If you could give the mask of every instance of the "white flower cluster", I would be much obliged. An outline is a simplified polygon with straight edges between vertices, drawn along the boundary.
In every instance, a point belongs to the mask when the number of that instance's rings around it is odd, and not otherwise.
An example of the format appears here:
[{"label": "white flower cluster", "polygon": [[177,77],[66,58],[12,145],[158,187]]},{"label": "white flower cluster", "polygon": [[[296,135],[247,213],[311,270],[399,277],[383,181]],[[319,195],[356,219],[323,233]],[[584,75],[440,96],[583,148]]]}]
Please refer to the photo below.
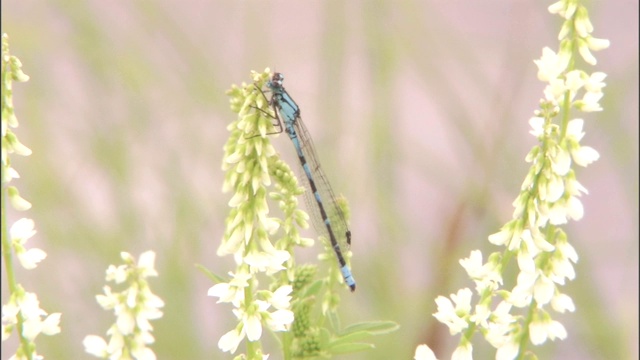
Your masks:
[{"label": "white flower cluster", "polygon": [[[22,327],[22,336],[32,345],[39,334],[54,335],[61,331],[59,326],[61,315],[60,313],[54,313],[49,315],[41,308],[36,293],[25,292],[20,286],[17,291],[12,294],[8,303],[2,306],[2,341],[6,340],[14,329],[18,324],[18,318],[21,317]],[[20,348],[10,360],[24,359],[28,359],[27,355]],[[32,353],[33,358],[43,358],[36,354]]]},{"label": "white flower cluster", "polygon": [[[275,248],[269,239],[281,226],[279,220],[268,216],[267,187],[271,185],[271,178],[268,164],[277,158],[275,150],[265,136],[272,119],[265,115],[270,109],[264,96],[253,84],[243,85],[242,89],[235,87],[230,91],[232,107],[238,114],[238,120],[230,126],[231,136],[224,149],[223,169],[226,173],[223,191],[233,190],[234,194],[228,205],[232,208],[226,223],[226,230],[217,254],[221,256],[232,254],[238,264],[235,272],[230,272],[230,281],[216,284],[208,290],[208,295],[219,298],[218,303],[231,303],[234,307],[233,312],[239,321],[236,327],[222,336],[217,344],[223,352],[235,353],[240,343],[246,337],[251,343],[261,339],[263,325],[274,331],[286,331],[293,321],[293,312],[289,309],[292,289],[291,285],[283,285],[273,292],[266,290],[256,291],[257,284],[256,275],[260,273],[272,275],[286,269],[284,265],[292,257],[288,251]],[[253,73],[254,82],[258,84],[264,82],[269,72],[268,68],[263,74]]]},{"label": "white flower cluster", "polygon": [[[218,343],[219,348],[225,352],[235,353],[240,343],[246,336],[249,341],[256,341],[260,339],[262,334],[262,323],[266,324],[268,328],[274,331],[286,331],[288,326],[293,322],[294,318],[293,313],[290,309],[290,304],[292,287],[289,285],[280,286],[275,292],[264,291],[260,292],[260,296],[266,300],[255,300],[252,302],[245,302],[243,296],[238,296],[238,292],[233,289],[226,283],[221,283],[214,286],[209,290],[208,295],[218,297],[220,302],[226,302],[222,299],[229,299],[229,294],[234,294],[236,299],[230,300],[236,308],[232,311],[239,321],[235,329],[228,332],[221,337]],[[272,306],[276,310],[269,312],[269,310]]]},{"label": "white flower cluster", "polygon": [[[43,250],[36,248],[26,249],[26,242],[36,233],[33,220],[26,218],[21,218],[11,225],[8,234],[5,230],[6,216],[6,210],[1,213],[3,230],[2,235],[2,243],[3,255],[7,261],[7,271],[2,274],[7,277],[8,288],[10,295],[8,303],[2,306],[2,341],[6,341],[14,330],[18,330],[20,339],[19,345],[15,353],[9,360],[26,359],[44,359],[36,351],[35,339],[39,334],[54,335],[61,331],[59,325],[61,317],[60,313],[47,314],[40,306],[37,294],[25,291],[15,278],[15,273],[12,268],[12,252],[16,255],[22,267],[28,270],[35,269],[40,262],[45,259],[47,255]],[[2,112],[1,131],[2,135],[1,166],[2,197],[7,196],[10,204],[16,211],[24,211],[31,208],[31,204],[19,195],[17,187],[7,185],[13,180],[20,177],[18,173],[11,165],[10,153],[27,157],[32,153],[30,149],[21,143],[11,128],[16,128],[19,124],[14,112],[12,94],[12,81],[23,82],[30,80],[28,76],[21,70],[22,64],[17,57],[10,55],[7,34],[2,34]]]},{"label": "white flower cluster", "polygon": [[122,251],[121,256],[126,264],[118,266],[110,265],[106,272],[106,280],[119,284],[127,282],[129,287],[121,292],[113,292],[109,286],[104,286],[104,295],[100,294],[96,296],[98,303],[106,310],[113,310],[116,317],[116,323],[106,332],[110,337],[108,344],[102,337],[95,335],[86,336],[83,342],[86,352],[100,358],[113,360],[118,359],[131,358],[141,360],[156,360],[155,353],[147,346],[155,341],[151,332],[153,328],[148,320],[159,319],[163,314],[159,309],[164,306],[163,300],[151,292],[146,281],[147,277],[158,275],[154,268],[155,256],[154,251],[147,251],[140,255],[138,262],[128,253]]},{"label": "white flower cluster", "polygon": [[[560,313],[576,310],[574,304],[569,296],[560,292],[560,286],[575,278],[573,264],[577,262],[578,255],[559,225],[565,224],[569,219],[581,220],[584,210],[579,197],[588,192],[576,179],[572,163],[585,167],[600,158],[597,150],[580,144],[584,135],[582,119],[570,119],[569,113],[571,109],[587,112],[601,111],[600,101],[606,75],[600,71],[589,74],[582,70],[573,69],[576,60],[575,49],[586,63],[594,65],[596,61],[591,52],[608,47],[609,41],[591,37],[593,27],[588,18],[586,9],[574,0],[562,0],[550,6],[549,11],[560,15],[566,19],[559,36],[560,48],[558,54],[545,46],[541,59],[534,61],[538,68],[538,78],[547,84],[538,110],[530,120],[531,132],[540,143],[531,150],[525,160],[532,164],[514,204],[513,219],[503,226],[500,231],[487,237],[492,244],[506,247],[504,253],[494,252],[484,264],[481,251],[476,250],[459,262],[474,282],[479,299],[477,305],[472,305],[472,291],[466,287],[448,297],[439,296],[436,300],[437,310],[433,317],[448,326],[451,334],[463,334],[459,344],[451,359],[472,359],[471,335],[478,330],[496,350],[496,359],[515,359],[529,340],[534,345],[543,344],[547,340],[564,339],[568,335],[563,325],[551,317],[548,308]],[[515,286],[510,290],[502,289],[504,267],[514,256],[519,270]],[[434,354],[420,347],[416,351],[416,359],[435,359]],[[562,110],[561,125],[552,122]],[[496,297],[500,298],[494,309],[490,308]]]}]

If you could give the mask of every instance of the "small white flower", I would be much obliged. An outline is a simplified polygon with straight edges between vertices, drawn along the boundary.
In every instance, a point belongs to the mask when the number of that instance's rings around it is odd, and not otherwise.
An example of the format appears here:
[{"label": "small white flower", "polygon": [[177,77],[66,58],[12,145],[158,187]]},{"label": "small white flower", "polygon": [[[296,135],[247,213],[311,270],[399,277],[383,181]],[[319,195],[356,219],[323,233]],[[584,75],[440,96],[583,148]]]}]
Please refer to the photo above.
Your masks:
[{"label": "small white flower", "polygon": [[[245,263],[250,266],[250,273],[264,272],[268,275],[272,275],[286,268],[282,265],[290,258],[290,253],[283,250],[277,250],[267,241],[259,242],[269,250],[261,251],[257,250],[248,252],[250,253],[243,257]],[[268,248],[266,244],[269,244]]]},{"label": "small white flower", "polygon": [[[561,152],[567,154],[568,164],[558,165],[558,169],[555,174],[550,174],[550,176],[546,183],[546,186],[539,186],[540,194],[539,199],[547,201],[550,203],[556,202],[557,200],[561,198],[565,191],[565,187],[562,175],[565,175],[570,169],[570,157],[565,151]],[[565,173],[561,175],[557,175],[564,170]],[[559,169],[560,166],[566,166],[566,168]]]},{"label": "small white flower", "polygon": [[596,51],[602,50],[608,48],[610,45],[610,41],[606,39],[600,39],[589,36],[586,40],[588,46],[591,50]]},{"label": "small white flower", "polygon": [[104,295],[100,294],[96,295],[96,300],[101,307],[106,310],[109,310],[114,308],[118,302],[119,300],[116,295],[111,292],[111,288],[109,286],[105,286],[103,287]]},{"label": "small white flower", "polygon": [[502,284],[502,278],[496,264],[489,262],[487,264],[483,264],[482,253],[478,250],[471,251],[470,258],[461,259],[459,262],[466,271],[469,276],[476,284],[476,292],[481,293],[487,288],[494,290],[498,288],[499,284]]},{"label": "small white flower", "polygon": [[538,306],[541,307],[549,303],[553,297],[556,288],[554,283],[546,275],[540,274],[537,279],[533,288],[533,296]]},{"label": "small white flower", "polygon": [[568,90],[563,79],[556,78],[548,80],[549,84],[545,88],[543,92],[546,100],[554,104],[556,104],[562,101],[566,91]]},{"label": "small white flower", "polygon": [[567,223],[568,208],[566,202],[562,199],[554,203],[549,210],[549,222],[554,225],[561,225]]},{"label": "small white flower", "polygon": [[517,233],[518,236],[516,238],[516,234],[514,231],[514,235],[509,243],[508,248],[509,250],[513,251],[517,251],[521,249],[521,245],[522,241],[529,242],[531,242],[531,237],[530,230],[526,229]]},{"label": "small white flower", "polygon": [[279,287],[276,291],[273,292],[272,297],[268,300],[272,306],[278,309],[282,310],[286,310],[290,308],[290,304],[291,296],[289,295],[292,291],[292,285],[284,285]]},{"label": "small white flower", "polygon": [[535,269],[535,263],[533,257],[529,252],[527,249],[522,249],[517,253],[517,258],[518,266],[521,271],[528,272],[533,272]]},{"label": "small white flower", "polygon": [[273,331],[285,331],[289,328],[287,327],[292,324],[294,320],[294,313],[289,310],[281,309],[268,314],[266,317],[266,321],[269,328]]},{"label": "small white flower", "polygon": [[239,307],[241,302],[244,300],[244,289],[249,285],[248,280],[252,278],[252,275],[247,272],[244,268],[240,268],[240,270],[235,274],[231,272],[229,273],[232,277],[229,283],[220,283],[215,285],[209,289],[207,295],[219,298],[218,303],[223,302],[231,302],[234,306]]},{"label": "small white flower", "polygon": [[145,278],[151,276],[158,276],[158,274],[154,267],[155,259],[155,252],[151,251],[146,251],[139,256],[138,263],[138,269],[142,270],[141,276]]},{"label": "small white flower", "polygon": [[116,322],[118,331],[123,335],[127,335],[132,334],[136,326],[135,315],[123,306],[121,305],[116,307],[117,317]]},{"label": "small white flower", "polygon": [[218,343],[218,347],[224,352],[230,352],[232,355],[236,351],[241,341],[244,339],[245,335],[244,329],[239,331],[235,329],[228,332],[221,337]]},{"label": "small white flower", "polygon": [[584,61],[591,65],[595,65],[597,64],[597,60],[596,59],[593,55],[590,50],[589,45],[585,40],[581,39],[577,39],[578,47],[578,51],[579,53],[582,57]]},{"label": "small white flower", "polygon": [[550,266],[550,272],[551,270],[550,278],[556,283],[561,285],[565,285],[565,278],[571,280],[575,279],[575,271],[572,264],[569,259],[563,255],[559,249],[558,254],[551,259]]},{"label": "small white flower", "polygon": [[579,70],[573,70],[565,75],[565,87],[570,93],[570,100],[573,100],[579,90],[584,86],[585,82],[583,78],[583,71]]},{"label": "small white flower", "polygon": [[414,360],[438,360],[433,352],[427,345],[423,344],[420,344],[416,349],[414,356]]},{"label": "small white flower", "polygon": [[565,339],[567,335],[566,329],[564,327],[561,323],[548,319],[538,321],[534,321],[529,325],[529,329],[531,342],[535,345],[540,345],[546,342],[547,338],[554,340],[557,338],[561,339]]},{"label": "small white flower", "polygon": [[485,334],[485,338],[494,348],[499,348],[512,341],[513,324],[516,320],[510,313],[512,305],[505,301],[501,301],[490,316],[490,320],[488,324],[487,331]]},{"label": "small white flower", "polygon": [[244,226],[239,225],[234,227],[230,234],[227,236],[225,233],[225,238],[221,243],[217,251],[217,256],[222,256],[236,253],[244,248]]},{"label": "small white flower", "polygon": [[21,178],[19,174],[14,168],[10,167],[4,167],[1,175],[2,177],[2,182],[4,183],[8,183],[13,179]]},{"label": "small white flower", "polygon": [[483,304],[479,304],[475,306],[475,313],[471,317],[471,321],[485,329],[489,327],[488,320],[492,313],[488,306]]},{"label": "small white flower", "polygon": [[585,82],[584,86],[586,91],[596,93],[602,92],[602,88],[607,85],[602,81],[607,77],[606,73],[602,72],[594,72]]},{"label": "small white flower", "polygon": [[559,146],[555,148],[555,155],[551,159],[552,163],[551,166],[554,173],[560,176],[566,175],[570,169],[571,165],[571,160],[570,153],[564,148]]},{"label": "small white flower", "polygon": [[137,360],[156,360],[156,356],[152,349],[138,342],[134,344],[136,345],[131,351],[132,356]]},{"label": "small white flower", "polygon": [[30,219],[25,218],[21,218],[12,225],[10,229],[10,236],[12,241],[19,244],[24,245],[28,239],[36,234],[34,227],[34,221]]},{"label": "small white flower", "polygon": [[244,313],[242,319],[247,336],[249,341],[255,341],[260,339],[262,334],[262,329],[261,318],[259,313],[250,314]]},{"label": "small white flower", "polygon": [[577,263],[579,258],[577,253],[575,249],[566,239],[566,235],[558,238],[557,241],[556,246],[559,254],[562,254],[563,257],[569,260],[574,263]]},{"label": "small white flower", "polygon": [[[512,204],[514,206],[514,210],[512,216],[515,219],[519,218],[522,214],[526,208],[527,203],[526,198],[520,195],[518,195]],[[512,234],[512,238],[518,236],[520,234],[516,234],[515,231]]]},{"label": "small white flower", "polygon": [[456,313],[469,313],[471,309],[471,299],[473,294],[471,290],[467,288],[458,290],[457,294],[450,294],[451,298],[456,304]]},{"label": "small white flower", "polygon": [[567,208],[567,213],[569,217],[575,221],[579,221],[584,215],[584,208],[581,201],[575,196],[571,196],[568,201]]},{"label": "small white flower", "polygon": [[[13,136],[12,136],[10,141],[7,142],[9,146],[8,145],[8,150],[10,153],[14,153],[18,155],[24,156],[28,156],[32,154],[32,150],[20,142],[17,137]],[[4,149],[4,145],[5,145],[3,140],[3,151]]]},{"label": "small white flower", "polygon": [[572,299],[568,295],[559,293],[555,295],[551,301],[551,305],[554,310],[560,313],[564,313],[566,311],[575,312],[575,306]]},{"label": "small white flower", "polygon": [[574,24],[576,32],[580,38],[584,38],[588,37],[590,33],[592,33],[594,29],[592,24],[589,19],[587,11],[585,7],[582,6],[577,9],[577,11]]},{"label": "small white flower", "polygon": [[463,342],[465,343],[459,345],[454,351],[451,357],[452,360],[472,360],[473,358],[473,348],[471,343],[469,342]]},{"label": "small white flower", "polygon": [[469,258],[465,258],[460,260],[459,262],[463,268],[467,271],[468,275],[473,279],[481,278],[484,277],[483,260],[482,256],[482,252],[478,250],[473,250],[475,251],[471,251]]},{"label": "small white flower", "polygon": [[52,313],[45,318],[43,322],[42,331],[43,334],[51,336],[60,333],[61,330],[59,325],[61,318],[61,313]]},{"label": "small white flower", "polygon": [[450,296],[456,304],[455,308],[452,302],[447,298],[439,295],[435,300],[439,310],[433,315],[439,321],[449,327],[451,335],[455,335],[468,327],[468,323],[466,319],[469,315],[469,312],[471,308],[470,302],[472,294],[471,290],[467,288],[463,289],[460,289],[457,294],[451,294]]},{"label": "small white flower", "polygon": [[48,255],[43,250],[36,248],[32,248],[26,251],[20,251],[19,252],[17,248],[16,254],[20,263],[25,269],[30,270],[36,268],[38,263],[45,259]]},{"label": "small white flower", "polygon": [[509,303],[517,307],[524,307],[530,305],[533,294],[533,287],[538,277],[537,273],[525,272],[521,271],[518,275],[517,280],[517,284],[509,294],[508,299]]},{"label": "small white flower", "polygon": [[[541,233],[539,228],[534,226],[530,230],[533,242],[530,247],[540,251],[549,252],[555,250],[555,246],[548,242],[545,238],[543,233]],[[534,256],[538,254],[537,250]]]},{"label": "small white flower", "polygon": [[531,125],[532,130],[530,130],[530,134],[531,134],[536,137],[540,137],[540,136],[544,135],[544,126],[545,122],[544,118],[540,117],[531,117],[529,121],[530,127]]},{"label": "small white flower", "polygon": [[47,255],[43,250],[36,248],[26,249],[25,247],[26,241],[36,234],[34,227],[34,221],[26,218],[21,218],[12,225],[10,229],[10,237],[20,264],[26,269],[30,270],[36,268],[38,263],[45,259]]},{"label": "small white flower", "polygon": [[567,20],[571,18],[574,14],[577,8],[577,4],[572,1],[566,1],[562,0],[553,4],[548,7],[548,11],[553,14],[557,14],[561,16]]},{"label": "small white flower", "polygon": [[102,358],[106,358],[109,356],[109,352],[107,350],[107,343],[102,337],[94,335],[89,335],[84,338],[83,343],[86,352],[97,357]]},{"label": "small white flower", "polygon": [[577,119],[574,119],[570,120],[567,126],[567,132],[566,134],[567,138],[573,139],[575,142],[579,142],[583,137],[585,133],[582,131],[584,123],[584,119],[575,118]]},{"label": "small white flower", "polygon": [[497,349],[496,356],[496,360],[511,360],[515,359],[518,354],[520,349],[519,345],[514,341],[505,342],[505,343]]},{"label": "small white flower", "polygon": [[113,281],[117,284],[123,283],[127,278],[129,274],[129,271],[126,265],[121,265],[116,267],[115,265],[109,265],[106,271],[106,281]]},{"label": "small white flower", "polygon": [[557,79],[561,73],[566,69],[566,65],[554,51],[547,47],[544,47],[542,57],[538,60],[534,60],[534,62],[538,67],[538,80],[545,82],[549,82],[554,79]]},{"label": "small white flower", "polygon": [[585,93],[581,101],[576,102],[576,106],[582,111],[587,112],[597,112],[602,111],[602,108],[598,101],[603,97],[603,92],[585,92]]},{"label": "small white flower", "polygon": [[[57,313],[47,316],[47,313],[39,307],[39,302],[35,293],[26,292],[22,298],[18,302],[21,314],[24,320],[23,327],[23,335],[27,338],[32,341],[41,333],[45,333],[47,335],[52,335],[60,332],[59,323],[61,314]],[[42,317],[46,317],[43,322]]]},{"label": "small white flower", "polygon": [[588,146],[581,146],[576,149],[572,149],[571,154],[574,161],[579,165],[585,167],[594,162],[598,160],[600,155],[596,150]]},{"label": "small white flower", "polygon": [[488,241],[493,244],[498,246],[503,245],[507,243],[507,241],[511,239],[513,234],[513,230],[509,228],[505,227],[504,227],[497,233],[492,234],[488,237]]}]

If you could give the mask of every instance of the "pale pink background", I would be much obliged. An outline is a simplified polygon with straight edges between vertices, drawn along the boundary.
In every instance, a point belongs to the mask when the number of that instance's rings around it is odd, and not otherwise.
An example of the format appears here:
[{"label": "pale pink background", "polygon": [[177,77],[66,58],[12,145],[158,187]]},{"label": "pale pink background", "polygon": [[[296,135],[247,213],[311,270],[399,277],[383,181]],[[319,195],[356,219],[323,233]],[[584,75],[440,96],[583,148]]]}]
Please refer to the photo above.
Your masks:
[{"label": "pale pink background", "polygon": [[[533,59],[540,58],[544,45],[556,49],[560,19],[547,13],[548,1],[431,1],[427,2],[313,1],[127,1],[25,1],[2,1],[2,31],[9,34],[12,53],[20,58],[31,81],[14,85],[14,101],[21,126],[15,132],[35,153],[27,159],[12,158],[23,179],[15,183],[35,207],[25,214],[35,220],[39,233],[31,242],[50,254],[38,270],[17,273],[27,289],[38,293],[44,309],[63,312],[62,335],[38,338],[39,350],[48,358],[86,358],[80,340],[89,333],[103,335],[113,317],[99,308],[93,296],[102,290],[104,271],[124,249],[136,255],[150,248],[158,252],[156,290],[167,302],[165,319],[157,322],[155,351],[160,359],[192,357],[228,359],[215,348],[219,337],[234,326],[230,308],[205,295],[212,283],[193,267],[197,262],[222,275],[233,268],[232,259],[215,257],[230,195],[221,193],[223,174],[220,168],[227,124],[235,119],[224,93],[231,84],[250,81],[249,71],[270,67],[286,74],[285,86],[299,105],[335,191],[348,197],[352,211],[353,268],[359,287],[355,294],[343,294],[344,324],[369,320],[394,320],[402,326],[395,334],[374,338],[376,350],[348,358],[370,359],[411,358],[416,345],[437,337],[437,357],[447,359],[457,341],[432,316],[435,298],[471,285],[456,261],[478,247],[486,253],[496,250],[485,239],[511,217],[512,202],[527,171],[523,158],[535,143],[527,124],[545,85],[537,80]],[[564,228],[580,255],[576,280],[562,289],[576,301],[577,313],[558,316],[568,330],[569,339],[534,349],[541,358],[571,359],[638,358],[638,1],[589,1],[588,5],[596,37],[610,39],[612,48],[595,54],[599,64],[586,70],[607,72],[602,113],[573,115],[585,118],[585,144],[598,149],[602,159],[577,174],[590,195],[584,196],[585,218]],[[294,165],[294,152],[284,135],[272,140],[282,156]],[[3,345],[2,359],[7,359],[16,345],[10,341]],[[313,261],[317,249],[303,251],[303,258]],[[479,345],[477,359],[494,353]],[[7,302],[4,275],[2,303]]]}]

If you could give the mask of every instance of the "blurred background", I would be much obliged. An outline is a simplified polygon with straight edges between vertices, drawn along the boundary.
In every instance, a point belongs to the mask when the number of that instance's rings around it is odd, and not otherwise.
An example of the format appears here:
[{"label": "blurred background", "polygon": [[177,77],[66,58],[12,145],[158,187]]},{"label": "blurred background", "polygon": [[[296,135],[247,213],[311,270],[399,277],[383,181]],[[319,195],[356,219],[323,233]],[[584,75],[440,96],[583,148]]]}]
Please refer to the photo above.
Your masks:
[{"label": "blurred background", "polygon": [[[228,136],[225,126],[235,119],[224,92],[233,84],[251,81],[250,70],[274,69],[285,74],[285,86],[299,105],[333,189],[349,200],[352,216],[352,266],[359,288],[353,295],[345,289],[341,309],[343,324],[372,320],[393,320],[402,326],[393,334],[373,338],[377,349],[341,359],[410,359],[417,344],[428,342],[441,360],[449,357],[458,340],[433,318],[436,297],[474,286],[457,262],[473,250],[496,251],[486,238],[511,218],[513,202],[528,168],[523,158],[536,143],[528,124],[544,88],[533,62],[547,45],[556,51],[561,19],[547,12],[548,1],[188,1],[124,2],[67,0],[39,1],[2,1],[2,32],[8,32],[11,52],[20,58],[31,81],[14,85],[14,102],[20,126],[15,133],[34,153],[29,158],[11,157],[22,177],[14,183],[34,206],[25,215],[34,219],[38,233],[28,245],[44,249],[49,256],[35,271],[19,271],[18,277],[28,291],[37,291],[43,310],[62,313],[62,334],[37,338],[38,352],[48,359],[91,359],[81,344],[85,334],[103,335],[114,319],[95,302],[95,295],[102,292],[107,265],[120,262],[119,253],[155,250],[159,277],[151,279],[152,290],[166,301],[163,319],[153,322],[158,359],[232,359],[217,349],[218,339],[236,324],[230,308],[205,295],[212,283],[193,266],[199,262],[220,275],[234,268],[232,257],[216,257],[231,194],[222,194],[222,147]],[[534,349],[541,359],[634,359],[638,352],[638,2],[627,0],[596,1],[587,4],[596,37],[610,39],[611,48],[595,53],[599,64],[580,68],[608,73],[602,112],[573,114],[586,120],[583,144],[596,148],[602,158],[577,174],[590,195],[584,196],[585,218],[564,228],[580,256],[576,279],[562,290],[573,298],[578,311],[555,316],[568,328],[568,338]],[[277,150],[295,167],[295,152],[285,135],[272,139]],[[474,350],[477,358],[493,358],[494,352],[479,339]],[[2,346],[2,359],[8,359],[15,349],[15,336]],[[2,302],[8,301],[4,275]],[[11,221],[25,214],[10,213]]]}]

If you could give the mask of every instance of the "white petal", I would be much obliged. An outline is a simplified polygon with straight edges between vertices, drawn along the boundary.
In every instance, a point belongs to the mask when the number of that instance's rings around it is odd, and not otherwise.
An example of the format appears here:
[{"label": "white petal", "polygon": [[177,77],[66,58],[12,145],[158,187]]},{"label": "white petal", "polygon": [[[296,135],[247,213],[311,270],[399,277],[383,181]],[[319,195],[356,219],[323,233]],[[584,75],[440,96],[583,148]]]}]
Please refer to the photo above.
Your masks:
[{"label": "white petal", "polygon": [[44,320],[43,325],[42,333],[46,335],[54,335],[58,333],[60,333],[61,330],[59,326],[61,315],[61,313],[52,313]]},{"label": "white petal", "polygon": [[583,206],[581,202],[577,197],[573,196],[569,198],[568,207],[568,214],[573,220],[577,221],[581,219],[584,215],[584,210]]},{"label": "white petal", "polygon": [[588,146],[582,146],[576,150],[572,151],[572,156],[575,162],[579,165],[585,167],[590,164],[598,160],[599,158],[599,153],[594,149]]},{"label": "white petal", "polygon": [[94,335],[89,335],[84,338],[83,343],[86,352],[92,355],[96,356],[100,358],[105,358],[108,356],[107,349],[107,343],[102,337]]},{"label": "white petal", "polygon": [[473,359],[472,352],[473,348],[471,343],[465,343],[465,344],[458,346],[454,351],[451,358],[453,360],[471,360]]},{"label": "white petal", "polygon": [[254,316],[249,316],[245,319],[244,323],[245,329],[246,334],[249,341],[255,341],[260,339],[262,333],[262,329],[260,317],[257,315],[252,315]]},{"label": "white petal", "polygon": [[434,353],[433,352],[427,345],[423,344],[417,347],[414,356],[414,360],[437,360]]},{"label": "white petal", "polygon": [[539,306],[547,305],[552,299],[555,292],[555,285],[547,276],[542,275],[539,276],[533,289],[534,294],[534,298]]},{"label": "white petal", "polygon": [[138,262],[138,267],[144,270],[144,276],[157,276],[157,272],[154,268],[155,259],[156,255],[154,251],[146,251],[140,255]]},{"label": "white petal", "polygon": [[559,313],[563,313],[568,310],[568,311],[573,312],[575,311],[575,306],[572,300],[568,295],[564,294],[558,294],[552,299],[551,304],[552,308]]},{"label": "white petal", "polygon": [[510,342],[506,343],[497,350],[496,355],[496,360],[511,360],[515,359],[519,352],[519,348],[518,344],[514,344],[514,343]]},{"label": "white petal", "polygon": [[42,250],[37,248],[33,248],[21,253],[17,253],[18,258],[21,264],[24,268],[29,270],[37,267],[37,264],[47,257],[47,253]]},{"label": "white petal", "polygon": [[556,321],[552,321],[550,325],[549,326],[549,337],[551,340],[555,340],[557,338],[562,340],[566,338],[567,336],[567,332],[563,325],[560,322]]},{"label": "white petal", "polygon": [[233,354],[237,349],[237,348],[244,337],[244,332],[239,332],[235,329],[228,332],[221,337],[218,343],[218,347],[224,352],[229,352]]},{"label": "white petal", "polygon": [[541,345],[546,341],[547,337],[546,324],[542,322],[534,321],[529,326],[529,336],[533,345]]},{"label": "white petal", "polygon": [[30,219],[25,218],[21,218],[12,225],[10,231],[10,236],[13,241],[18,241],[23,244],[37,232],[34,229],[34,221]]}]

